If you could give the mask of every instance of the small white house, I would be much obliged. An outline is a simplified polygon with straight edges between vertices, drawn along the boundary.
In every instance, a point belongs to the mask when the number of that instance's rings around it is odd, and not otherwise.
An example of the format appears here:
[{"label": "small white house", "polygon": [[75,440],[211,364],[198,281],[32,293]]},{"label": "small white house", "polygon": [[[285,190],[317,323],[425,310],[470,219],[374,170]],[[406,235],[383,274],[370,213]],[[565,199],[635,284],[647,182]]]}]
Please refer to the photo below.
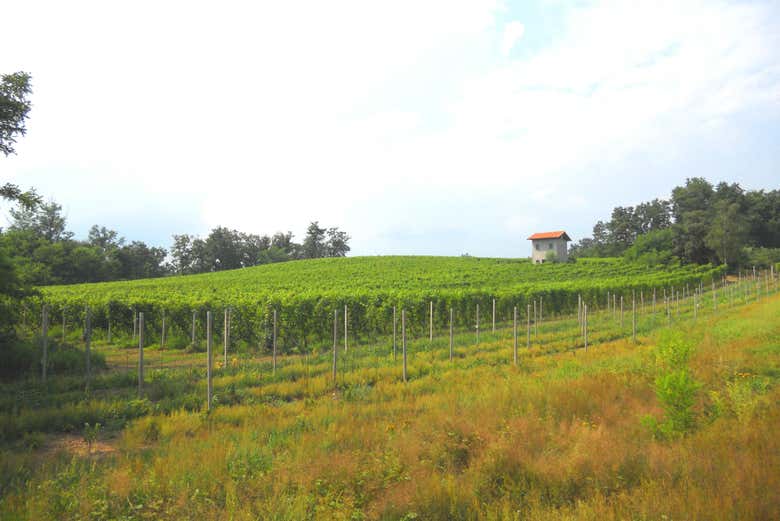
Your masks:
[{"label": "small white house", "polygon": [[532,241],[532,254],[531,258],[533,263],[542,263],[547,262],[554,258],[554,262],[566,262],[568,259],[568,253],[567,242],[572,241],[565,231],[548,232],[536,233],[527,238]]}]

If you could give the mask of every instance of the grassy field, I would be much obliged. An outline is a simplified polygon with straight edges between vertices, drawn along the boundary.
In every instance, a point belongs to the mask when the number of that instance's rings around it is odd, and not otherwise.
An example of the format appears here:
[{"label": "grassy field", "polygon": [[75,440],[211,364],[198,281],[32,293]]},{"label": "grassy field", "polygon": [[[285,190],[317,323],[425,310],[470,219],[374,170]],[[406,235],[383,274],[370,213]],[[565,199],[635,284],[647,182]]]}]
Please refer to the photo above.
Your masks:
[{"label": "grassy field", "polygon": [[639,313],[637,342],[631,342],[631,316],[604,311],[592,315],[590,349],[583,350],[576,316],[558,316],[533,331],[529,349],[522,329],[518,364],[514,366],[512,324],[502,321],[495,332],[484,331],[477,345],[473,330],[457,330],[452,362],[446,332],[439,329],[433,343],[421,334],[409,341],[408,383],[401,379],[400,352],[394,359],[391,338],[384,336],[339,352],[337,381],[332,381],[329,350],[281,357],[274,373],[266,352],[231,353],[227,365],[216,370],[214,409],[205,412],[204,354],[148,349],[147,376],[142,400],[137,398],[135,352],[129,345],[97,346],[109,368],[96,374],[86,394],[82,376],[54,376],[45,387],[34,381],[4,384],[1,397],[0,519],[775,519],[780,517],[780,444],[777,438],[780,365],[780,298],[745,292],[743,300],[721,290],[717,311],[705,295],[695,319],[692,298],[653,314],[647,306]]}]

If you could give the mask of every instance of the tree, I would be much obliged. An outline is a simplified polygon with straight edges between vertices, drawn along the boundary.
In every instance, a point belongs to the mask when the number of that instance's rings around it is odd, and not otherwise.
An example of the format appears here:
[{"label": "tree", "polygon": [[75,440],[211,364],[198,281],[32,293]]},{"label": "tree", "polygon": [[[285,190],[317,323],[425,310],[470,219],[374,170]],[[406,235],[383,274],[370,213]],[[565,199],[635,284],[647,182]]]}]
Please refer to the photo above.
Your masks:
[{"label": "tree", "polygon": [[21,190],[18,186],[10,183],[7,183],[0,187],[0,198],[13,202],[19,203],[21,207],[29,210],[33,209],[42,202],[41,197],[37,194],[35,190],[31,189],[25,192]]},{"label": "tree", "polygon": [[168,252],[163,248],[155,247],[150,247],[143,242],[139,241],[132,241],[132,242],[117,249],[114,254],[118,262],[119,266],[118,278],[127,280],[143,278],[150,278],[164,276],[167,272],[164,262]]},{"label": "tree", "polygon": [[242,261],[243,239],[242,234],[235,230],[231,230],[225,227],[218,227],[213,229],[205,240],[203,261],[206,271],[217,271],[245,267]]},{"label": "tree", "polygon": [[72,239],[73,233],[66,230],[66,220],[62,213],[62,206],[53,201],[30,208],[21,207],[10,211],[12,222],[9,229],[14,230],[31,231],[36,235],[48,241],[55,242]]},{"label": "tree", "polygon": [[118,232],[108,229],[103,226],[93,225],[88,232],[87,242],[91,245],[100,248],[105,253],[115,250],[123,245],[125,241],[125,238],[119,236]]},{"label": "tree", "polygon": [[714,216],[708,233],[705,238],[705,245],[715,251],[721,262],[729,265],[738,260],[748,234],[749,228],[747,223],[740,210],[739,203],[722,200],[715,203],[714,208]]},{"label": "tree", "polygon": [[327,232],[326,256],[331,257],[344,257],[350,251],[350,247],[348,243],[351,237],[345,232],[341,231],[338,228],[334,227],[328,229]]},{"label": "tree", "polygon": [[6,156],[16,153],[14,147],[17,135],[25,136],[26,130],[25,121],[31,108],[31,104],[28,98],[32,91],[30,82],[31,76],[23,71],[0,76],[0,151]]},{"label": "tree", "polygon": [[627,261],[639,262],[648,265],[669,264],[680,260],[672,255],[673,245],[673,231],[670,227],[652,231],[638,236],[633,245],[624,252],[623,256]]},{"label": "tree", "polygon": [[308,226],[306,235],[302,244],[301,249],[302,258],[307,259],[313,259],[325,257],[327,252],[326,235],[327,229],[319,227],[318,221],[314,221]]}]

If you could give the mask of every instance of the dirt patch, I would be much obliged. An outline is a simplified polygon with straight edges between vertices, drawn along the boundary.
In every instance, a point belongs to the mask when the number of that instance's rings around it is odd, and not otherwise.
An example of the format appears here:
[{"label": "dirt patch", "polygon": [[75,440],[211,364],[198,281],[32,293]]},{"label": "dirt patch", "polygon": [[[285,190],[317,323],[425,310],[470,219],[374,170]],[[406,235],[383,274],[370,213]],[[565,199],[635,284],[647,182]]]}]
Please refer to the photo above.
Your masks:
[{"label": "dirt patch", "polygon": [[92,443],[91,450],[87,442],[80,436],[72,434],[65,434],[53,437],[46,442],[42,448],[42,452],[52,454],[60,452],[64,452],[70,455],[76,455],[84,457],[100,458],[117,452],[117,447],[112,444],[116,440],[107,439],[101,440],[97,440]]}]

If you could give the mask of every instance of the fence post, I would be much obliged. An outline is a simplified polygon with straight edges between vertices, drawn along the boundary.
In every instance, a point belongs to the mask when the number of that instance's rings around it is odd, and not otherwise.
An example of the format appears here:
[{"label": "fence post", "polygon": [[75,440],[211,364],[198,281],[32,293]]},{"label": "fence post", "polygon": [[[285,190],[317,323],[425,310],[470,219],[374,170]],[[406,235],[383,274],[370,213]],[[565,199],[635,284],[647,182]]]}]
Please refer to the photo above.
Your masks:
[{"label": "fence post", "polygon": [[514,306],[513,311],[513,361],[515,366],[517,366],[518,358],[518,347],[517,314],[517,306]]},{"label": "fence post", "polygon": [[402,327],[402,351],[403,367],[402,371],[403,377],[403,381],[407,383],[407,347],[406,340],[405,317],[405,309],[402,309],[401,315]]},{"label": "fence post", "polygon": [[48,305],[44,303],[42,307],[42,380],[45,384],[47,377],[48,353],[48,328],[49,324]]},{"label": "fence post", "polygon": [[[334,309],[333,336],[333,347],[332,370],[332,375],[334,390],[336,389],[337,367],[337,348],[338,326],[338,309]],[[395,335],[394,337],[394,356],[395,354]],[[394,309],[394,319],[395,317],[395,307]]]},{"label": "fence post", "polygon": [[139,398],[142,398],[143,394],[144,376],[144,315],[141,311],[138,315],[138,330],[139,354],[138,393]]},{"label": "fence post", "polygon": [[273,314],[273,320],[272,343],[272,372],[275,376],[277,361],[277,311],[274,307]]},{"label": "fence post", "polygon": [[213,387],[213,371],[212,367],[213,361],[213,318],[211,310],[206,312],[206,336],[207,358],[207,410],[211,410],[212,405]]},{"label": "fence post", "polygon": [[453,308],[450,308],[449,321],[449,357],[450,363],[453,359]]},{"label": "fence post", "polygon": [[89,306],[85,306],[85,329],[84,334],[85,346],[86,368],[86,392],[89,394],[91,377],[91,315]]}]

